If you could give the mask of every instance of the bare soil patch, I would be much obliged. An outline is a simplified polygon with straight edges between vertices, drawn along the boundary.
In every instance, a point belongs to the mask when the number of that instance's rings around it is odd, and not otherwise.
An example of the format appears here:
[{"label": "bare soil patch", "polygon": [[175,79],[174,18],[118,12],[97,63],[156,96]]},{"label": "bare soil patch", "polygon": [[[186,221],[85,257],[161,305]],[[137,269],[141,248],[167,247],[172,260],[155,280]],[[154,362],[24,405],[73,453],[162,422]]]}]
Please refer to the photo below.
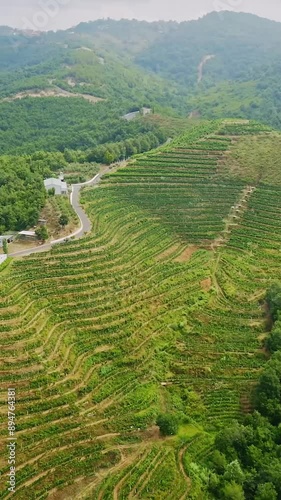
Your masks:
[{"label": "bare soil patch", "polygon": [[89,52],[93,52],[93,50],[88,47],[83,46],[78,48],[77,49],[77,50],[81,50]]},{"label": "bare soil patch", "polygon": [[156,257],[156,261],[159,261],[164,260],[178,250],[179,246],[179,244],[174,244],[174,245],[168,248],[157,256]]},{"label": "bare soil patch", "polygon": [[100,353],[107,352],[113,349],[113,346],[109,345],[103,345],[98,347],[97,347],[94,352],[96,353]]},{"label": "bare soil patch", "polygon": [[182,263],[187,262],[191,257],[198,249],[198,247],[192,245],[188,247],[175,259],[175,262]]},{"label": "bare soil patch", "polygon": [[141,433],[141,437],[142,437],[144,441],[157,441],[165,438],[162,437],[158,426],[155,425],[147,429]]},{"label": "bare soil patch", "polygon": [[208,278],[204,279],[206,280],[201,281],[201,287],[204,289],[202,290],[209,291],[211,289],[212,285],[212,281],[210,277]]},{"label": "bare soil patch", "polygon": [[60,226],[59,222],[59,218],[64,209],[57,205],[57,201],[56,197],[48,199],[44,208],[41,213],[41,218],[47,220],[47,227],[49,238],[54,239],[63,238],[68,236],[72,234],[79,226],[79,220],[75,216],[74,212],[68,213],[69,223],[64,228]]},{"label": "bare soil patch", "polygon": [[19,252],[37,247],[40,248],[40,246],[42,246],[38,240],[29,241],[19,240],[9,244],[9,254],[13,254],[14,253]]},{"label": "bare soil patch", "polygon": [[256,338],[261,342],[262,342],[267,338],[268,338],[269,335],[267,333],[263,333],[261,334]]},{"label": "bare soil patch", "polygon": [[92,95],[86,94],[74,93],[66,91],[57,87],[53,88],[42,90],[32,90],[18,93],[12,96],[2,99],[2,102],[7,101],[5,102],[10,102],[23,99],[27,97],[36,98],[59,97],[64,97],[64,98],[68,97],[72,98],[76,97],[82,98],[92,103],[95,103],[106,100]]}]

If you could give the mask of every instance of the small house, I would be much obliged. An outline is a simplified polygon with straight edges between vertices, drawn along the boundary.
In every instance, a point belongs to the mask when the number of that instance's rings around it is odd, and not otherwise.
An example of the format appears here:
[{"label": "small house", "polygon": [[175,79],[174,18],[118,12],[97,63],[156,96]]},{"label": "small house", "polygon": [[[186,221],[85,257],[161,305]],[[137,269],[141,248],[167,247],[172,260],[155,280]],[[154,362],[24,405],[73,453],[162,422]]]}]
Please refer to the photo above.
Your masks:
[{"label": "small house", "polygon": [[44,183],[46,191],[48,191],[54,189],[55,191],[55,195],[67,195],[68,189],[67,191],[67,186],[66,182],[65,182],[60,179],[53,178],[49,178],[49,179],[44,180]]},{"label": "small house", "polygon": [[35,231],[22,231],[18,233],[18,237],[22,239],[25,239],[32,240],[36,239],[36,235]]}]

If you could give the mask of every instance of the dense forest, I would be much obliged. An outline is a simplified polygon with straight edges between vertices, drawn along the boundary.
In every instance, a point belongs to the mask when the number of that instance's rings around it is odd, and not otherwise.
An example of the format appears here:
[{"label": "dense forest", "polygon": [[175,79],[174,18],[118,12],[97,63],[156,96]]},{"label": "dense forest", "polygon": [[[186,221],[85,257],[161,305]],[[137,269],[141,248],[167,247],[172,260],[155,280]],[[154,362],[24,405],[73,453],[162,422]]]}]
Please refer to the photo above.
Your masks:
[{"label": "dense forest", "polygon": [[42,177],[39,172],[32,168],[32,165],[24,158],[14,158],[3,156],[0,159],[0,197],[1,201],[0,208],[0,234],[7,230],[20,230],[37,223],[39,214],[45,202],[45,190]]},{"label": "dense forest", "polygon": [[152,132],[158,135],[161,141],[161,134],[156,123],[141,118],[133,121],[126,121],[120,116],[126,109],[124,105],[108,105],[102,102],[92,105],[81,99],[77,98],[69,99],[51,97],[39,99],[27,98],[9,103],[3,103],[0,107],[0,154],[14,154],[31,153],[39,150],[54,151],[62,151],[67,148],[72,149],[85,149],[109,142],[119,142],[126,139],[135,138],[141,134]]}]

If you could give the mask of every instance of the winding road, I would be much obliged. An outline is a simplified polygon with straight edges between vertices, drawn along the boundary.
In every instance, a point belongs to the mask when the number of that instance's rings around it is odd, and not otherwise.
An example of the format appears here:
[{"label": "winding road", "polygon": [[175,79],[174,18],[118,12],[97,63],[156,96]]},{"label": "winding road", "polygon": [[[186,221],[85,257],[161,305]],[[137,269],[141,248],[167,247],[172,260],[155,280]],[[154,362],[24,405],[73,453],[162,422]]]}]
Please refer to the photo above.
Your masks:
[{"label": "winding road", "polygon": [[93,179],[84,183],[72,185],[72,191],[70,196],[70,200],[71,204],[80,220],[80,227],[75,232],[71,234],[66,237],[61,238],[57,240],[53,240],[43,245],[13,253],[12,253],[7,256],[12,257],[24,257],[33,254],[41,252],[45,252],[51,250],[53,245],[61,244],[65,242],[66,238],[68,239],[73,238],[78,239],[82,237],[91,230],[92,224],[90,220],[80,204],[80,192],[83,187],[90,186],[95,186],[99,184],[102,178],[102,176],[110,170],[110,166],[109,168],[104,169],[102,173],[97,174]]}]

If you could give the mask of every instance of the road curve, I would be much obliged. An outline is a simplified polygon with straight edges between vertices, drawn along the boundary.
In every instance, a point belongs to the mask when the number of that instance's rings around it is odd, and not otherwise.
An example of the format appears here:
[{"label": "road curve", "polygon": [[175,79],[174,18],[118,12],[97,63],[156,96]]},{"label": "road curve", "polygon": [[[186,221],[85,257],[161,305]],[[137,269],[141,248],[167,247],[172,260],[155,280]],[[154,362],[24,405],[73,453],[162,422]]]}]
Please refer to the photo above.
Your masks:
[{"label": "road curve", "polygon": [[[80,192],[83,187],[90,186],[94,186],[99,184],[103,175],[109,171],[111,167],[107,167],[103,172],[98,174],[92,179],[84,183],[72,185],[72,191],[70,196],[70,200],[71,204],[75,211],[79,219],[80,223],[80,227],[73,233],[66,237],[78,239],[82,237],[91,230],[92,224],[90,220],[84,210],[80,204]],[[65,242],[66,236],[57,240],[53,240],[41,246],[27,249],[22,251],[16,252],[8,255],[8,257],[22,257],[30,255],[37,253],[44,252],[51,250],[53,245],[60,244]]]}]

